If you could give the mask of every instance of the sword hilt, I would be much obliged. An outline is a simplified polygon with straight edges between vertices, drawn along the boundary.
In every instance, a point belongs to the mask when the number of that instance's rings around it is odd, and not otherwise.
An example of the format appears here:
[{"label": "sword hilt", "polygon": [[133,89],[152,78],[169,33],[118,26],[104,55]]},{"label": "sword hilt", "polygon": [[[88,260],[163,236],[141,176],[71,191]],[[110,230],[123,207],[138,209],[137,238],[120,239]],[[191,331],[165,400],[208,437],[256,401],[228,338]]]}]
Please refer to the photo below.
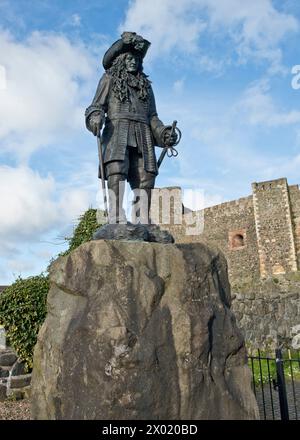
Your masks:
[{"label": "sword hilt", "polygon": [[[169,157],[178,155],[178,153],[174,146],[178,145],[181,139],[181,132],[177,126],[177,122],[175,119],[172,124],[172,126],[167,126],[163,129],[162,136],[163,138],[164,136],[164,131],[169,130],[171,129],[170,134],[170,138],[174,133],[176,130],[178,134],[178,138],[177,140],[173,145],[169,145],[165,144],[165,145],[157,163],[157,167],[159,168],[167,152]],[[169,155],[169,151],[170,149],[170,153]]]}]

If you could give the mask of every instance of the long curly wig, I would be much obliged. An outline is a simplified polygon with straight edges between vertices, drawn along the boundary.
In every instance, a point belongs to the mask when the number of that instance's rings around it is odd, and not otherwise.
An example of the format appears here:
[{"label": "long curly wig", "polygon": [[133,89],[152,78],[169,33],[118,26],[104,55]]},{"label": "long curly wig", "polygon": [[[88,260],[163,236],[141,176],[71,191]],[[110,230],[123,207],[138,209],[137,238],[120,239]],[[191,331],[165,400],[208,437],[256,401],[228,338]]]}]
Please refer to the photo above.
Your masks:
[{"label": "long curly wig", "polygon": [[112,76],[112,90],[115,95],[119,100],[123,102],[129,99],[129,87],[135,88],[137,92],[138,98],[144,101],[148,99],[149,94],[149,90],[151,82],[149,81],[147,76],[143,72],[142,63],[142,59],[139,60],[139,66],[136,75],[134,75],[126,70],[125,59],[128,54],[129,53],[125,53],[118,56],[114,61],[111,68],[106,71]]}]

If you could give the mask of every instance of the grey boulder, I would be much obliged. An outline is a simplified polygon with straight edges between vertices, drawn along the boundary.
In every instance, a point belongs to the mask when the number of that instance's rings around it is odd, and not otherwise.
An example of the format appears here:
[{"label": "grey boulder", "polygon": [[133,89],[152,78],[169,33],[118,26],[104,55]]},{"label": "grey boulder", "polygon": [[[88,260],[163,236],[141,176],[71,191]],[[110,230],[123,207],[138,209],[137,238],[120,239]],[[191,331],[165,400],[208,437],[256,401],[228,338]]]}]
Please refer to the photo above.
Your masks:
[{"label": "grey boulder", "polygon": [[39,334],[35,349],[32,382],[32,414],[35,419],[96,419],[129,420],[134,419],[153,420],[258,419],[258,407],[251,388],[251,376],[247,364],[244,341],[230,308],[230,288],[228,280],[226,260],[221,253],[202,244],[165,244],[131,241],[97,240],[83,244],[67,256],[61,257],[52,264],[50,272],[51,288],[48,297],[48,314]]}]

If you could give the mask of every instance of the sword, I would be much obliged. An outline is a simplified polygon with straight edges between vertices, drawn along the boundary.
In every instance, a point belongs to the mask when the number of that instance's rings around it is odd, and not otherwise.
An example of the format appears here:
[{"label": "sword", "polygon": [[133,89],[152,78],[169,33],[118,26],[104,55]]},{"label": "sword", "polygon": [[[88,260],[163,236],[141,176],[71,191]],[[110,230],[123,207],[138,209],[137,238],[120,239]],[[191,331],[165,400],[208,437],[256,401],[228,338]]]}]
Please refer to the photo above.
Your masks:
[{"label": "sword", "polygon": [[[169,146],[165,146],[161,154],[157,163],[157,168],[159,168],[168,150]],[[178,121],[174,120],[171,127],[170,137],[172,136],[176,128],[177,122]],[[177,145],[177,144],[179,141],[175,144]]]},{"label": "sword", "polygon": [[108,209],[107,198],[105,180],[104,168],[103,155],[101,137],[101,132],[99,128],[99,133],[97,134],[97,138],[98,152],[100,168],[101,176],[102,187],[102,191],[104,202],[104,215],[108,221]]}]

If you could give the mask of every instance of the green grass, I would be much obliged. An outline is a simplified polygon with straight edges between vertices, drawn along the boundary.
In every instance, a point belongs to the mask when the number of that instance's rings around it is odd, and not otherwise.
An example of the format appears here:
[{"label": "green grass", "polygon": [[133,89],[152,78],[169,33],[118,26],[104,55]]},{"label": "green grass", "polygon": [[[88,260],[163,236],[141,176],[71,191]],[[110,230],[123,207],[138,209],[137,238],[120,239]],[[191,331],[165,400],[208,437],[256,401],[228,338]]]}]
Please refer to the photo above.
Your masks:
[{"label": "green grass", "polygon": [[[277,380],[275,357],[274,355],[267,355],[266,353],[260,352],[260,357],[270,357],[269,363],[266,359],[260,360],[254,358],[252,362],[251,359],[248,359],[248,364],[252,373],[252,368],[253,368],[255,384],[266,383],[269,381],[269,378]],[[289,353],[284,353],[283,357],[285,361],[284,364],[284,372],[286,380],[292,379],[292,375],[290,365],[291,363],[293,375],[294,380],[300,381],[300,361],[298,362],[293,361],[291,362],[288,361],[289,357]],[[297,353],[290,352],[290,359],[298,359]],[[252,356],[258,356],[257,353],[252,353]]]}]

